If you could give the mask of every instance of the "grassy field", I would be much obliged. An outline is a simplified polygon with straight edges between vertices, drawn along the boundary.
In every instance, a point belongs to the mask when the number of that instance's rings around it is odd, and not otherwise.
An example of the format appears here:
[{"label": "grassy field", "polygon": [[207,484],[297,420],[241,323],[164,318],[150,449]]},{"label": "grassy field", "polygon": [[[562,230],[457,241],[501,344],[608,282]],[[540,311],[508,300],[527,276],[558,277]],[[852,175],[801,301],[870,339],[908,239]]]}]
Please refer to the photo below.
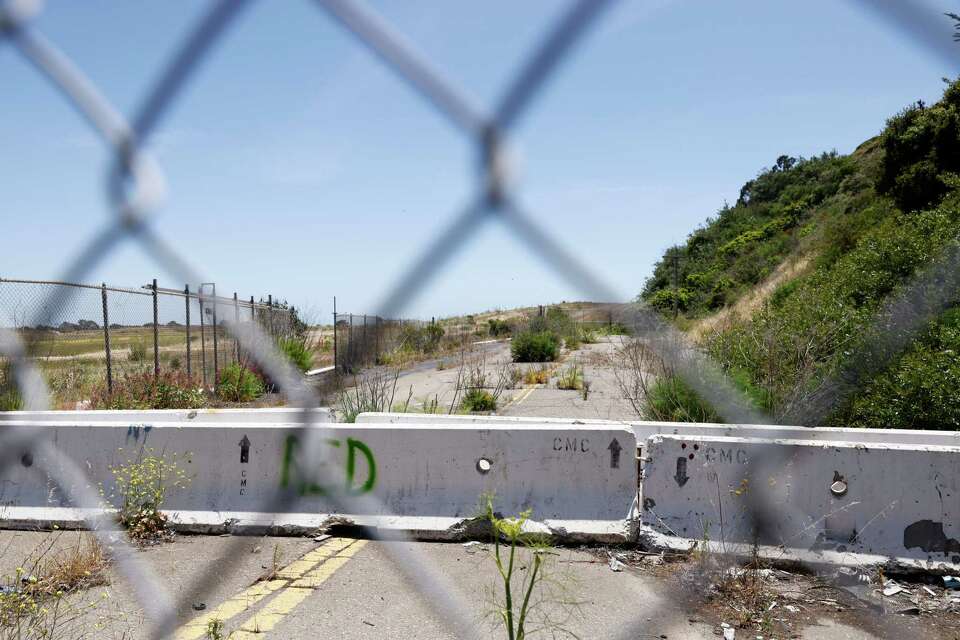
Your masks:
[{"label": "grassy field", "polygon": [[[30,332],[24,334],[29,350],[35,357],[44,358],[87,356],[104,357],[104,335],[102,329],[65,332]],[[118,355],[128,352],[135,347],[143,347],[148,353],[153,349],[153,331],[151,327],[130,327],[110,330],[111,350]],[[159,344],[161,348],[180,346],[185,352],[186,346],[186,328],[162,327],[159,332]],[[191,329],[191,343],[199,343],[201,330],[197,327]]]}]

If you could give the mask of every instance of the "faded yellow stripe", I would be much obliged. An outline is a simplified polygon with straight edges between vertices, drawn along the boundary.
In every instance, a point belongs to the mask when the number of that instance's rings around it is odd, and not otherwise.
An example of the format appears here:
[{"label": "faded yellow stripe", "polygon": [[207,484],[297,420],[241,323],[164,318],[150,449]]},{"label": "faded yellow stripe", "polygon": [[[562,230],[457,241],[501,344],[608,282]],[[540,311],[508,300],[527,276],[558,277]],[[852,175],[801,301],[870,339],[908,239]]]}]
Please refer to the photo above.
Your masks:
[{"label": "faded yellow stripe", "polygon": [[308,588],[313,589],[317,588],[336,571],[341,567],[366,544],[366,540],[359,540],[353,545],[347,548],[336,556],[327,560],[316,569],[312,571],[304,577],[293,582],[290,586],[298,588]]},{"label": "faded yellow stripe", "polygon": [[255,614],[229,637],[233,640],[261,640],[264,633],[274,628],[318,587],[329,578],[367,543],[363,540],[359,540],[342,551],[337,555],[328,559],[306,576],[294,582],[280,592],[266,605],[262,611]]},{"label": "faded yellow stripe", "polygon": [[314,592],[310,589],[294,588],[285,588],[278,593],[261,612],[256,613],[233,634],[230,638],[240,640],[247,638],[263,638],[262,634],[271,630],[289,613]]},{"label": "faded yellow stripe", "polygon": [[516,406],[520,404],[524,401],[538,388],[542,386],[538,384],[529,387],[525,389],[513,400],[508,404],[505,408],[512,406]]},{"label": "faded yellow stripe", "polygon": [[227,600],[214,609],[192,619],[178,630],[174,636],[174,640],[197,640],[205,635],[207,626],[211,620],[217,619],[226,621],[245,611],[282,587],[287,586],[291,580],[298,580],[324,560],[338,555],[355,543],[355,539],[343,538],[330,538],[321,546],[310,551],[300,558],[292,562],[278,572],[276,578],[265,582],[259,582]]},{"label": "faded yellow stripe", "polygon": [[272,580],[255,584],[227,600],[214,609],[195,618],[179,629],[174,636],[174,640],[196,640],[206,635],[206,627],[211,620],[218,619],[225,621],[247,610],[270,594],[287,584],[286,580]]}]

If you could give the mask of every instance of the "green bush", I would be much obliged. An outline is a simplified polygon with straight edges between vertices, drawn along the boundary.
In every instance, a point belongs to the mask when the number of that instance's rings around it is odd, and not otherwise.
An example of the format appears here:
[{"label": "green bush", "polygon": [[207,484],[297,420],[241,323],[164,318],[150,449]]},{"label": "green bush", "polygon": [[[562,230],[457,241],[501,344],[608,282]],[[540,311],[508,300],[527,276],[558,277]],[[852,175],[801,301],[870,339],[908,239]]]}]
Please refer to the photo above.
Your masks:
[{"label": "green bush", "polygon": [[437,350],[440,345],[441,340],[445,333],[443,328],[438,324],[432,323],[421,326],[417,326],[413,324],[406,324],[401,329],[398,341],[399,343],[399,350],[403,351],[425,353],[431,353]]},{"label": "green bush", "polygon": [[496,410],[497,406],[496,400],[490,392],[483,389],[470,389],[465,393],[460,407],[465,411],[470,412],[483,412]]},{"label": "green bush", "polygon": [[305,340],[294,338],[281,338],[278,342],[279,349],[296,368],[302,372],[310,370],[313,364],[313,355]]},{"label": "green bush", "polygon": [[12,362],[4,361],[0,363],[0,411],[17,411],[23,409],[23,402],[22,397],[14,379]]},{"label": "green bush", "polygon": [[876,428],[898,428],[944,430],[960,430],[960,309],[955,308],[945,313],[932,329],[883,371],[870,381],[864,390],[831,416],[829,423],[837,426]]},{"label": "green bush", "polygon": [[193,379],[180,371],[163,371],[158,377],[152,372],[136,372],[115,380],[111,394],[104,383],[91,394],[91,408],[116,410],[129,409],[182,409],[203,408],[207,403],[207,398],[201,386]]},{"label": "green bush", "polygon": [[265,391],[265,385],[260,376],[243,365],[236,363],[232,363],[224,368],[220,373],[220,377],[217,389],[218,396],[223,400],[234,402],[249,402],[261,396]]},{"label": "green bush", "polygon": [[693,389],[679,376],[674,375],[659,378],[654,382],[648,400],[649,405],[647,409],[650,419],[662,421],[681,422],[722,422],[720,417],[709,404],[703,401]]},{"label": "green bush", "polygon": [[960,172],[960,81],[956,81],[946,90],[941,101],[929,107],[921,101],[909,107],[889,120],[881,138],[884,154],[877,189],[893,198],[901,209],[906,212],[923,209],[938,203],[950,190],[945,175]]},{"label": "green bush", "polygon": [[511,354],[514,362],[547,362],[554,361],[558,354],[560,346],[560,338],[556,333],[549,331],[532,332],[528,331],[513,337],[511,345]]},{"label": "green bush", "polygon": [[488,334],[492,337],[498,337],[511,334],[511,327],[505,320],[495,319],[488,319]]}]

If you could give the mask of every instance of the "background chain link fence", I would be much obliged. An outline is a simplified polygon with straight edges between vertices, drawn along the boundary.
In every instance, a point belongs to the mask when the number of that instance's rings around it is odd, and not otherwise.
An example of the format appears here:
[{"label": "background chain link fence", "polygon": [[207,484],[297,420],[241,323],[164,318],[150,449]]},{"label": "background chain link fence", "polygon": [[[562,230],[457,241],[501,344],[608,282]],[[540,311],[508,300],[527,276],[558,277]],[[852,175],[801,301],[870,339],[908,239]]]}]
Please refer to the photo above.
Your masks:
[{"label": "background chain link fence", "polygon": [[[419,93],[476,147],[480,160],[476,193],[395,284],[373,316],[392,319],[457,254],[479,226],[495,219],[587,299],[612,301],[623,299],[560,243],[556,242],[515,199],[509,185],[504,146],[511,129],[529,110],[532,101],[610,2],[599,0],[578,0],[565,10],[523,61],[490,111],[473,104],[435,65],[371,10],[352,0],[317,0],[317,6],[346,29]],[[149,221],[162,200],[165,186],[161,170],[146,145],[198,67],[251,1],[217,0],[187,35],[167,65],[161,69],[135,113],[127,120],[72,61],[30,25],[40,3],[27,0],[0,2],[0,46],[12,46],[45,77],[100,136],[112,155],[105,200],[115,216],[72,262],[63,266],[63,281],[81,281],[124,240],[131,240],[181,282],[206,282],[189,263],[154,231]],[[731,423],[762,422],[768,418],[752,409],[712,364],[677,338],[676,332],[645,309],[630,305],[612,308],[607,321],[627,324],[666,359],[676,362],[678,371]],[[239,543],[221,557],[217,569],[186,588],[175,603],[149,567],[129,547],[121,536],[110,535],[117,525],[100,514],[88,522],[129,581],[153,626],[155,637],[167,637],[176,625],[178,612],[207,592],[241,555]],[[210,316],[216,310],[218,320],[208,337],[228,352],[237,348],[224,331],[283,388],[291,404],[307,409],[318,401],[289,364],[277,357],[271,337],[273,321],[239,322],[232,299],[210,301]],[[386,545],[386,551],[456,637],[483,637],[458,591],[409,545]],[[99,317],[100,288],[50,286],[34,293],[33,301],[14,308],[15,326],[56,325]],[[21,428],[7,428],[0,442],[0,464],[6,464],[28,447],[58,463],[47,470],[74,502],[95,503],[81,471],[40,435]],[[934,17],[924,6],[909,0],[859,0],[851,2],[886,18],[916,44],[954,65],[957,54],[931,32]],[[50,392],[20,334],[0,329],[0,351],[10,358],[26,409],[43,410],[50,406]],[[305,409],[300,415],[306,463],[301,473],[326,487],[339,469],[317,446],[324,430]],[[142,294],[132,289],[108,304],[112,324],[131,326],[144,316]],[[330,494],[333,505],[343,512],[379,510],[376,498]],[[258,511],[280,513],[296,508],[297,495],[279,490]],[[749,504],[758,520],[776,517],[781,505],[760,501]],[[643,631],[642,620],[621,635],[628,639]],[[356,352],[369,359],[369,335]],[[782,462],[767,459],[755,474]],[[209,309],[195,309],[202,319]],[[353,327],[346,340],[356,340]],[[177,305],[172,295],[165,304]]]},{"label": "background chain link fence", "polygon": [[[241,345],[226,328],[226,322],[254,323],[275,340],[294,335],[298,311],[285,303],[274,303],[272,295],[264,302],[217,296],[213,285],[179,289],[160,288],[154,281],[136,288],[47,281],[0,279],[0,328],[15,332],[25,346],[30,358],[41,367],[57,408],[84,408],[93,396],[103,397],[128,376],[169,372],[182,373],[203,386],[215,390],[221,369],[244,358]],[[8,369],[0,355],[0,372]],[[68,289],[74,292],[68,296],[62,291]]]}]

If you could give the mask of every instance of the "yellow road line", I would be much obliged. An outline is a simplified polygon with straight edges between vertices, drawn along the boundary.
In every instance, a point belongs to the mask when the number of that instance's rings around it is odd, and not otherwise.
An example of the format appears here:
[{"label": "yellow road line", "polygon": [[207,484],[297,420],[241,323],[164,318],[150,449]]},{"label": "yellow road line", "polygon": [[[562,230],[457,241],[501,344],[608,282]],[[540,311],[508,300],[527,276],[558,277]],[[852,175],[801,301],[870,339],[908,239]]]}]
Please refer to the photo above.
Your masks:
[{"label": "yellow road line", "polygon": [[225,621],[243,612],[275,591],[287,584],[287,580],[272,580],[255,584],[229,599],[214,609],[193,619],[178,630],[174,636],[174,640],[196,640],[205,636],[207,626],[211,620],[217,619]]},{"label": "yellow road line", "polygon": [[345,549],[336,556],[329,559],[317,568],[305,576],[293,582],[290,586],[298,588],[317,588],[338,569],[342,566],[367,543],[363,540],[359,540],[353,545]]},{"label": "yellow road line", "polygon": [[[256,583],[227,600],[212,610],[191,620],[178,630],[173,640],[197,640],[205,636],[207,626],[211,620],[217,619],[226,621],[244,612],[274,592],[281,590],[281,594],[273,600],[279,599],[283,593],[282,588],[290,586],[291,582],[302,578],[315,567],[326,560],[337,559],[348,551],[347,560],[366,542],[343,538],[332,538],[322,546],[312,550],[279,571],[274,578],[268,581]],[[318,570],[313,570],[309,576],[316,574]],[[351,550],[352,545],[358,547]],[[345,563],[346,559],[338,567]]]},{"label": "yellow road line", "polygon": [[329,578],[367,543],[360,539],[336,555],[326,560],[307,575],[291,583],[273,598],[261,611],[256,613],[235,632],[229,637],[233,640],[256,640],[264,638],[263,634],[272,630],[291,612]]},{"label": "yellow road line", "polygon": [[504,409],[518,405],[528,398],[536,389],[541,387],[542,385],[536,384],[526,388],[506,405],[505,404]]}]

